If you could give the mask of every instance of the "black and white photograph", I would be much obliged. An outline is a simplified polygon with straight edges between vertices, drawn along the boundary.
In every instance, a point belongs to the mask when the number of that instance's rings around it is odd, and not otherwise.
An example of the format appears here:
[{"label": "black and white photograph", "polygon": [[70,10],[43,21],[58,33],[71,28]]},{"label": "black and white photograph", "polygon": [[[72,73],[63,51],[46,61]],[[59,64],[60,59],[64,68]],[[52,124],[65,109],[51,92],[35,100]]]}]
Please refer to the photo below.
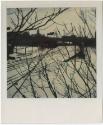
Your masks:
[{"label": "black and white photograph", "polygon": [[10,98],[96,98],[97,96],[96,68],[96,11],[96,7],[57,7],[55,8],[51,7],[49,8],[45,7],[37,8],[7,8],[7,39],[7,97]]},{"label": "black and white photograph", "polygon": [[53,1],[46,0],[38,1],[34,0],[30,1],[20,1],[2,1],[1,4],[1,71],[1,117],[2,123],[11,124],[55,124],[90,123],[101,123],[103,120],[103,114],[102,110],[103,106],[103,92],[102,88],[103,80],[102,76],[103,72],[103,14],[103,1],[87,1],[71,0],[73,1],[65,0],[51,0]]}]

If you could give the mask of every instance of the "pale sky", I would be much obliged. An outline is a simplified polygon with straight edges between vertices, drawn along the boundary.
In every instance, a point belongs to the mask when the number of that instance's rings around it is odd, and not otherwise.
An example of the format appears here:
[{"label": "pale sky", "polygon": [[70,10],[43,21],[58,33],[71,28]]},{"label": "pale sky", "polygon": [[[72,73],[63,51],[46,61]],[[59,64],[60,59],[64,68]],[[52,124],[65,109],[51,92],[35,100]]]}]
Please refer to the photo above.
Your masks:
[{"label": "pale sky", "polygon": [[[62,35],[64,34],[64,29],[65,31],[65,32],[68,36],[68,33],[64,25],[63,27],[63,24],[65,24],[66,24],[66,25],[69,31],[70,29],[71,31],[71,22],[72,24],[72,25],[76,27],[78,30],[79,24],[82,27],[84,27],[84,24],[83,23],[76,13],[76,11],[77,11],[79,15],[81,11],[80,11],[81,9],[84,13],[84,15],[87,20],[89,26],[94,36],[95,33],[96,23],[95,19],[96,21],[95,15],[94,17],[94,12],[95,8],[70,8],[64,12],[53,20],[58,24],[55,24],[54,22],[54,25],[52,21],[48,23],[48,24],[43,27],[42,27],[39,29],[41,34],[45,34],[45,35],[49,32],[55,32],[57,31],[57,27]],[[14,9],[12,8],[8,8],[7,11],[7,26],[11,26],[12,28],[10,17],[13,18],[13,19],[16,23],[16,18],[14,13],[15,11],[15,7]],[[44,15],[48,13],[49,14],[53,12],[53,8],[39,8],[37,9],[38,17],[39,18],[46,16]],[[24,14],[30,9],[28,8],[24,8],[26,9],[23,9]],[[32,34],[34,34],[37,32],[34,30],[29,32]],[[35,18],[34,14],[32,17],[32,21],[34,17]],[[87,29],[87,27],[84,28]],[[62,25],[60,25],[61,23]]]}]

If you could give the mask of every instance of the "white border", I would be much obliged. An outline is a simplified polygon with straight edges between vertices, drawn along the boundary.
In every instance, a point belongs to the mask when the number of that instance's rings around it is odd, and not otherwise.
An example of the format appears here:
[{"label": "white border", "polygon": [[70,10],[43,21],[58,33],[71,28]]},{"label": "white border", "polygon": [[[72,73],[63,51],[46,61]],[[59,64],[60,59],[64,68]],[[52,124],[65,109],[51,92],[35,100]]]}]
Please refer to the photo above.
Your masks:
[{"label": "white border", "polygon": [[[2,122],[5,123],[62,123],[89,122],[101,122],[102,120],[102,69],[102,60],[101,62],[102,56],[103,47],[102,38],[102,26],[101,28],[102,22],[102,4],[99,0],[99,2],[95,1],[75,1],[71,2],[65,1],[43,1],[39,2],[35,1],[25,1],[27,2],[22,1],[22,2],[13,1],[11,2],[2,2],[2,11],[1,15],[2,19],[2,33],[1,38],[2,36],[2,43],[1,41],[2,46],[1,50],[2,54],[1,60],[2,72],[2,80],[1,78],[2,84]],[[97,32],[97,98],[93,99],[78,99],[80,98],[74,99],[76,98],[68,99],[35,99],[31,98],[25,99],[7,99],[7,94],[6,90],[7,86],[7,74],[6,67],[7,63],[6,48],[6,9],[11,7],[61,7],[96,7],[97,11],[97,26],[96,24]]]}]

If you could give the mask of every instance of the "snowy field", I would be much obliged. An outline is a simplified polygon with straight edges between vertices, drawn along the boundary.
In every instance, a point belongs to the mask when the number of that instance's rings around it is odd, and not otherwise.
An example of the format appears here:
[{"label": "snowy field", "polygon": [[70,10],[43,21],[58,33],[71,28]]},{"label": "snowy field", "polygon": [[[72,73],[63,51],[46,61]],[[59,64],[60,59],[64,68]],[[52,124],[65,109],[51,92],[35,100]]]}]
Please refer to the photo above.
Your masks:
[{"label": "snowy field", "polygon": [[[9,56],[14,57],[16,58],[13,60],[8,59],[7,70],[7,84],[8,89],[7,92],[8,98],[95,98],[96,96],[96,50],[92,48],[85,48],[85,59],[78,58],[78,57],[68,61],[65,61],[75,54],[74,51],[74,47],[61,47],[63,46],[52,49],[43,49],[35,47],[30,47],[24,48],[26,47],[20,47],[14,48],[14,53]],[[76,50],[78,53],[79,49],[77,46]]]}]

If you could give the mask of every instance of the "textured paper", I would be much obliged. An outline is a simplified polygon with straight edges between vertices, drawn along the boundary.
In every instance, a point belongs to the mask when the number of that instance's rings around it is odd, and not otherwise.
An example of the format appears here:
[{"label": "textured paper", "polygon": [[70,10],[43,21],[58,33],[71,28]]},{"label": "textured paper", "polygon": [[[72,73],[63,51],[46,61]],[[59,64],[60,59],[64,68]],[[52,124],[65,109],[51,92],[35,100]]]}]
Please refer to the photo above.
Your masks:
[{"label": "textured paper", "polygon": [[[75,123],[86,122],[84,123],[93,122],[101,122],[102,120],[102,67],[101,69],[103,61],[101,61],[102,57],[102,47],[103,45],[101,41],[102,41],[102,31],[101,27],[102,23],[102,6],[101,2],[60,2],[54,1],[56,2],[2,2],[2,122],[5,123]],[[97,45],[97,98],[86,98],[88,99],[73,98],[69,99],[65,98],[55,99],[51,98],[47,99],[44,98],[38,99],[29,98],[25,99],[18,98],[13,99],[7,98],[7,68],[6,70],[7,64],[7,54],[6,45],[7,47],[6,39],[7,41],[6,32],[6,8],[15,8],[17,7],[32,7],[82,7],[96,7],[97,13],[96,21],[97,39],[96,43]]]}]

